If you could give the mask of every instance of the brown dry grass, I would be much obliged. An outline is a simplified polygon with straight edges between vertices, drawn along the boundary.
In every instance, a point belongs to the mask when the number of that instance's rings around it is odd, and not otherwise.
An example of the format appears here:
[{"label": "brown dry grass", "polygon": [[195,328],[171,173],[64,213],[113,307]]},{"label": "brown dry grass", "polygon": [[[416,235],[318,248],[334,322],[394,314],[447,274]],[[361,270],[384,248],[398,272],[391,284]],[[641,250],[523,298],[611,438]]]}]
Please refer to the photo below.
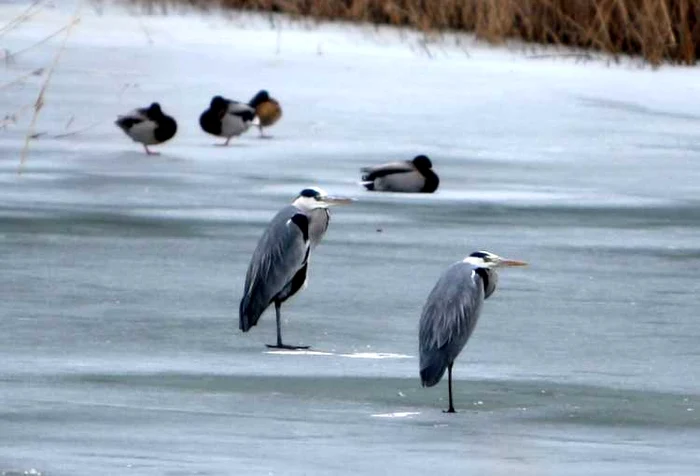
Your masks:
[{"label": "brown dry grass", "polygon": [[340,20],[407,26],[427,32],[454,30],[474,32],[479,38],[492,42],[500,42],[509,38],[517,38],[529,42],[564,45],[595,49],[615,54],[641,55],[652,64],[657,65],[665,61],[682,64],[695,64],[700,53],[700,0],[127,0],[152,10],[159,10],[171,5],[183,5],[206,9],[218,7],[269,12],[276,12],[319,19]]},{"label": "brown dry grass", "polygon": [[[34,111],[25,138],[25,143],[20,155],[20,161],[18,171],[19,175],[22,173],[29,151],[30,142],[42,134],[36,134],[34,131],[37,120],[42,109],[45,103],[45,97],[54,71],[59,62],[62,54],[65,50],[68,39],[70,36],[74,26],[80,22],[80,10],[83,3],[79,3],[75,13],[72,18],[70,23],[58,31],[65,31],[66,33],[63,41],[55,56],[53,61],[49,67],[36,100],[33,106]],[[55,36],[56,32],[49,37]]]}]

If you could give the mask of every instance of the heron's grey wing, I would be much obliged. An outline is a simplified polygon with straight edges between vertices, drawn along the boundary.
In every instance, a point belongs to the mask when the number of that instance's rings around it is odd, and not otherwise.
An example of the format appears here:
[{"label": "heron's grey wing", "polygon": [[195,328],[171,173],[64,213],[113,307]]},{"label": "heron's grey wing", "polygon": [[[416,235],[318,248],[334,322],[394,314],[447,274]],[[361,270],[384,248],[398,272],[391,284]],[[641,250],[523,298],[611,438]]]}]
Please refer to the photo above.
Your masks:
[{"label": "heron's grey wing", "polygon": [[372,167],[366,167],[361,169],[363,181],[371,181],[384,176],[396,173],[403,173],[416,170],[415,169],[411,161],[399,161],[379,165]]},{"label": "heron's grey wing", "polygon": [[484,288],[482,280],[474,266],[461,261],[450,266],[439,279],[428,297],[420,318],[419,331],[420,374],[423,386],[432,386],[438,383],[447,368],[448,364],[452,363],[466,344],[477,322],[484,299]]},{"label": "heron's grey wing", "polygon": [[239,315],[239,326],[241,330],[246,331],[256,324],[262,314],[278,293],[282,291],[295,275],[305,264],[308,257],[309,244],[308,239],[308,219],[300,210],[292,206],[288,206],[283,209],[274,217],[261,238],[252,256],[246,276],[244,294],[240,304]]}]

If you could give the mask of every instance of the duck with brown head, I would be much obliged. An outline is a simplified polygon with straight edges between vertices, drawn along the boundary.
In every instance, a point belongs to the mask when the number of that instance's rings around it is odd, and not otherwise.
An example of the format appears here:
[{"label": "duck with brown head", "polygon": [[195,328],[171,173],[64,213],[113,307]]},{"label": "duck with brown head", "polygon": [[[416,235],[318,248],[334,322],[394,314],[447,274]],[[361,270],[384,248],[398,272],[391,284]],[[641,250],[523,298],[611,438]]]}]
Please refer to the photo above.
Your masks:
[{"label": "duck with brown head", "polygon": [[256,110],[256,114],[259,120],[258,126],[261,138],[269,137],[264,134],[263,127],[269,127],[276,123],[282,117],[282,109],[278,101],[270,96],[267,90],[261,90],[250,100],[249,105]]}]

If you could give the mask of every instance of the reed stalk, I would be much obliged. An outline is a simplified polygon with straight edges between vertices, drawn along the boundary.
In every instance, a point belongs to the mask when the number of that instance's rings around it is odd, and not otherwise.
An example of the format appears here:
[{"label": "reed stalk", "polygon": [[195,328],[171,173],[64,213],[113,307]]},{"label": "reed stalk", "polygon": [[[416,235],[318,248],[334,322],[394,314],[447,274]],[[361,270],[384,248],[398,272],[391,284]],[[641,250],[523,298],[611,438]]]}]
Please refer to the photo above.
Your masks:
[{"label": "reed stalk", "polygon": [[473,32],[478,38],[494,43],[515,39],[543,44],[562,45],[602,51],[615,55],[639,55],[655,66],[664,62],[690,65],[695,64],[700,53],[700,0],[125,0],[150,12],[167,11],[168,7],[180,6],[204,9],[224,8],[252,11],[285,13],[297,17],[308,17],[320,20],[340,20],[411,27],[424,32],[462,31]]}]

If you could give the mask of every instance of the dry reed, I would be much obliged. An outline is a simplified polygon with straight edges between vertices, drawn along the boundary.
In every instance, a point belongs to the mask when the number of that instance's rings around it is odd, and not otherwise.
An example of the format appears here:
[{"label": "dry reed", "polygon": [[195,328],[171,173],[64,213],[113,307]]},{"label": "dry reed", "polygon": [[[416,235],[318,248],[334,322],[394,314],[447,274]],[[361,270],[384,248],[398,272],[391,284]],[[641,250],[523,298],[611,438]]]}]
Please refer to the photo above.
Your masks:
[{"label": "dry reed", "polygon": [[435,32],[455,30],[473,32],[479,38],[492,42],[499,42],[513,38],[536,43],[572,46],[603,51],[616,55],[621,54],[640,55],[653,65],[668,62],[680,64],[695,64],[700,53],[700,0],[126,0],[152,11],[166,11],[168,6],[176,5],[206,9],[221,7],[235,9],[280,13],[326,20],[342,20],[412,27],[425,32]]},{"label": "dry reed", "polygon": [[0,28],[0,37],[11,31],[15,29],[33,17],[43,9],[44,0],[36,0],[28,6],[26,10],[19,15],[12,19],[6,24]]},{"label": "dry reed", "polygon": [[54,71],[59,62],[61,55],[65,51],[68,39],[70,37],[73,27],[80,22],[80,11],[82,6],[82,2],[80,2],[69,24],[59,31],[65,30],[66,34],[62,43],[55,55],[53,61],[48,69],[36,101],[33,106],[34,112],[25,137],[25,143],[20,156],[20,162],[18,170],[18,174],[22,173],[26,160],[31,140],[36,138],[40,135],[33,132],[40,112],[44,104],[44,99]]}]

